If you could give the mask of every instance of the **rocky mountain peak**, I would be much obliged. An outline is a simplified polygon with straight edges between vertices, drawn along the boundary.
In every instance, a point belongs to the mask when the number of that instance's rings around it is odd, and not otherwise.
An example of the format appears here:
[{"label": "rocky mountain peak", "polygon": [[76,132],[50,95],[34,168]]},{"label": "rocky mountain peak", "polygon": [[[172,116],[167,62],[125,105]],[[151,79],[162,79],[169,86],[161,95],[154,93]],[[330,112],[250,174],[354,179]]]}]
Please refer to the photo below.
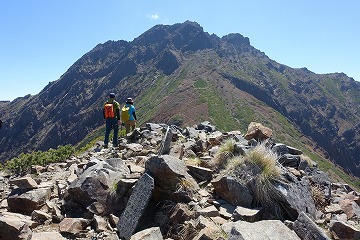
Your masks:
[{"label": "rocky mountain peak", "polygon": [[147,46],[152,45],[172,47],[184,51],[194,51],[213,47],[213,38],[208,33],[204,32],[203,28],[196,22],[186,21],[187,22],[171,25],[157,25],[153,27],[141,35],[133,41],[133,45],[138,45]]},{"label": "rocky mountain peak", "polygon": [[238,33],[232,33],[222,37],[221,39],[229,43],[236,45],[242,45],[242,44],[250,46],[250,41],[248,37],[244,37],[244,36]]}]

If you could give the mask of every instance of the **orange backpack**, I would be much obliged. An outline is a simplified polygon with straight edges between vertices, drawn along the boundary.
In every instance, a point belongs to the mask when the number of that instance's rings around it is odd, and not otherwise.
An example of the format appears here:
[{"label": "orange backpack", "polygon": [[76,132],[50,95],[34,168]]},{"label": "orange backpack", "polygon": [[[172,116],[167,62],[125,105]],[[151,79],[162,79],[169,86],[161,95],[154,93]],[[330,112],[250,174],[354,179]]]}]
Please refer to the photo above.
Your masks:
[{"label": "orange backpack", "polygon": [[115,116],[114,108],[114,104],[112,103],[106,103],[104,107],[104,115],[106,119],[109,118],[114,118]]}]

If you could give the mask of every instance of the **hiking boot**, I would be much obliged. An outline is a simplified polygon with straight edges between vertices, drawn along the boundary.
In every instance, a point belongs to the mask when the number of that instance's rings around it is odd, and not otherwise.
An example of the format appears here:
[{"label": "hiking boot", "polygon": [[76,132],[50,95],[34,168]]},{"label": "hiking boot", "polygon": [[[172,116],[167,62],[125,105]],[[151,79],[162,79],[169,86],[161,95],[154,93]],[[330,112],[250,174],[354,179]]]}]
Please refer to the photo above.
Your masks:
[{"label": "hiking boot", "polygon": [[103,148],[108,148],[108,146],[109,145],[105,144],[104,143]]},{"label": "hiking boot", "polygon": [[118,147],[118,143],[114,143],[113,146],[114,147]]}]

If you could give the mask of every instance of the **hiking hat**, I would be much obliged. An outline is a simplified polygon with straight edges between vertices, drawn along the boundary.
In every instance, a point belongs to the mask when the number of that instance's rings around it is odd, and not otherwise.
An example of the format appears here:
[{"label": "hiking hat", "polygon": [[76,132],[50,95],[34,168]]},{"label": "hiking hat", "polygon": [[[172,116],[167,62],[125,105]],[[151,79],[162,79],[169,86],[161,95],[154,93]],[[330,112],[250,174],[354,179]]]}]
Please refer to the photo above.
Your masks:
[{"label": "hiking hat", "polygon": [[126,103],[133,103],[133,102],[132,98],[127,98]]},{"label": "hiking hat", "polygon": [[110,93],[109,96],[111,98],[115,98],[115,94],[114,93]]}]

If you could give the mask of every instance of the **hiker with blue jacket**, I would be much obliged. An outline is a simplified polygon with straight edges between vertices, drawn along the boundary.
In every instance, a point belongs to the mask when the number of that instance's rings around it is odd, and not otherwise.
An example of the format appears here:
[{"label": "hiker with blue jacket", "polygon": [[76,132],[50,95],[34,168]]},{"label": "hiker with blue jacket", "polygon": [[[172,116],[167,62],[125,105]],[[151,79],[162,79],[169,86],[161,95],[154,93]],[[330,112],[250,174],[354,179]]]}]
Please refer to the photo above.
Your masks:
[{"label": "hiker with blue jacket", "polygon": [[131,98],[127,98],[126,102],[121,112],[121,117],[123,124],[124,126],[125,124],[126,134],[130,132],[130,127],[133,132],[136,126],[137,117],[136,116],[136,110],[134,106],[133,105],[133,99]]}]

